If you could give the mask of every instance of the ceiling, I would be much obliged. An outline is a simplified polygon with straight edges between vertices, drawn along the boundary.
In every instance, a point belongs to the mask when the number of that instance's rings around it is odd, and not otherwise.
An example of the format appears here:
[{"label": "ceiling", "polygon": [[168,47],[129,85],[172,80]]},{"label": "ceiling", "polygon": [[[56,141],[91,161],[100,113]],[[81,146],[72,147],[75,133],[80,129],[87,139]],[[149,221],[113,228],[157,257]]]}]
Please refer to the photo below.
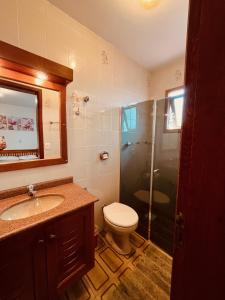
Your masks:
[{"label": "ceiling", "polygon": [[106,40],[110,42],[133,60],[149,69],[153,69],[178,57],[184,55],[185,49],[187,24],[188,6],[189,0],[161,0],[158,6],[148,10],[139,4],[141,0],[49,0],[50,2]]}]

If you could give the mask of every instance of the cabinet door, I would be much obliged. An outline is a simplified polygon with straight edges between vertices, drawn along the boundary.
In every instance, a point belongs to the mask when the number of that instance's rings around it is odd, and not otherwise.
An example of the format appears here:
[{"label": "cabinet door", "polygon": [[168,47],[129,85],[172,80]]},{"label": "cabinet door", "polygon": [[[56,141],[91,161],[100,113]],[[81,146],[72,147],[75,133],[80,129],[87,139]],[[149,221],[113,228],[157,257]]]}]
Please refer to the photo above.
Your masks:
[{"label": "cabinet door", "polygon": [[81,209],[54,221],[46,229],[46,237],[48,238],[47,249],[48,281],[50,299],[57,299],[57,295],[61,293],[70,283],[77,280],[90,269],[94,266],[94,224],[93,220],[94,212],[93,204],[89,206]]},{"label": "cabinet door", "polygon": [[[14,299],[23,300],[45,300],[46,298],[44,291],[48,290],[41,284],[47,281],[42,279],[43,275],[38,272],[46,266],[40,265],[39,261],[36,261],[36,258],[41,259],[45,262],[45,247],[40,233],[35,228],[30,231],[17,234],[0,242],[0,300],[10,300]],[[43,291],[41,293],[37,292],[39,288]],[[39,244],[39,237],[41,241]]]}]

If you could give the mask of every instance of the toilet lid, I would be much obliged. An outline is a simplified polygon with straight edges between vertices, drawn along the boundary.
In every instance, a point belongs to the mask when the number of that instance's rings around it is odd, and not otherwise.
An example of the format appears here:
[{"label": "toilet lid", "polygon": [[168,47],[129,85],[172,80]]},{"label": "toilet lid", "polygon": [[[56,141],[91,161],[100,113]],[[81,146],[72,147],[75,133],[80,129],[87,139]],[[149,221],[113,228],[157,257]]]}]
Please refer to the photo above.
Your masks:
[{"label": "toilet lid", "polygon": [[119,203],[115,202],[103,208],[104,217],[111,223],[117,226],[124,227],[130,227],[138,223],[138,216],[135,210],[128,206],[121,203]]}]

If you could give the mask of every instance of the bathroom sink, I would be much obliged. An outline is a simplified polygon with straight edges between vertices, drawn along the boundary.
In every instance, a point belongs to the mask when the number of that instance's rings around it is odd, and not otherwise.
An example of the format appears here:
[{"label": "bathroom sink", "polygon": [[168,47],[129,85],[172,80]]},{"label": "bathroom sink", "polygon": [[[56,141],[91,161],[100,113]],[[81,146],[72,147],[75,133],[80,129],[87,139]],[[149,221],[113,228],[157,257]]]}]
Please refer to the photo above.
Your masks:
[{"label": "bathroom sink", "polygon": [[64,200],[64,198],[62,195],[54,194],[47,194],[49,195],[45,195],[26,200],[10,207],[1,213],[0,218],[0,219],[5,220],[16,220],[29,217],[35,215],[45,212],[60,205]]}]

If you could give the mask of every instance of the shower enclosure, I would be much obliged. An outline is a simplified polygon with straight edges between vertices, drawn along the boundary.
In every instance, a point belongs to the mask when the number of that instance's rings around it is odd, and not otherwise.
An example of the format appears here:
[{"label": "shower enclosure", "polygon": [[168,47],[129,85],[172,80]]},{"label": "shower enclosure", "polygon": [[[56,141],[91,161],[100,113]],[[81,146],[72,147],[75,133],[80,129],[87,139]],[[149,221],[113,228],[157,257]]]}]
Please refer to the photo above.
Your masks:
[{"label": "shower enclosure", "polygon": [[152,137],[152,133],[151,129],[153,121],[152,117],[153,103],[152,101],[146,101],[133,106],[126,107],[122,109],[122,122],[121,126],[122,130],[121,145],[121,165],[120,188],[120,200],[121,202],[130,206],[135,209],[139,216],[139,223],[137,231],[147,239],[149,235],[149,218],[150,206],[149,195],[150,189],[151,167]]},{"label": "shower enclosure", "polygon": [[139,223],[137,232],[145,238],[151,240],[157,245],[172,256],[173,246],[173,236],[175,219],[176,195],[179,163],[180,141],[180,132],[179,127],[182,119],[183,93],[184,89],[171,93],[170,98],[154,101],[148,101],[122,108],[121,129],[121,165],[120,188],[120,201],[135,209],[139,216]]}]

